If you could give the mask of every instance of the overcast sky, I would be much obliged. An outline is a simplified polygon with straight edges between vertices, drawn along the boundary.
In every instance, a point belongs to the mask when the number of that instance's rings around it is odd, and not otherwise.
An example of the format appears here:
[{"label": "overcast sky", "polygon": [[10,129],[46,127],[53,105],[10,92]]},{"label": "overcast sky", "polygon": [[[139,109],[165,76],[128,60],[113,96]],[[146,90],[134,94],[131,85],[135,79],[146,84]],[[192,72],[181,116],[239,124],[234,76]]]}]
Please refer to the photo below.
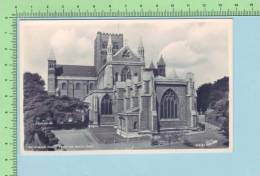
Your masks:
[{"label": "overcast sky", "polygon": [[39,21],[35,20],[31,21],[28,20],[20,22],[20,41],[19,45],[21,68],[22,72],[28,71],[34,73],[38,73],[43,77],[46,83],[47,73],[47,59],[51,49],[53,48],[58,64],[89,65],[93,65],[94,61],[94,40],[97,32],[123,33],[125,38],[129,46],[133,51],[137,51],[137,47],[141,37],[145,48],[145,62],[148,67],[152,59],[155,64],[162,53],[165,59],[167,76],[171,76],[175,71],[181,77],[187,72],[193,72],[195,75],[196,85],[198,86],[204,83],[217,81],[216,80],[229,75],[232,49],[232,20],[228,19],[222,20],[212,19],[214,20],[201,20],[175,19],[173,20],[43,20]]}]

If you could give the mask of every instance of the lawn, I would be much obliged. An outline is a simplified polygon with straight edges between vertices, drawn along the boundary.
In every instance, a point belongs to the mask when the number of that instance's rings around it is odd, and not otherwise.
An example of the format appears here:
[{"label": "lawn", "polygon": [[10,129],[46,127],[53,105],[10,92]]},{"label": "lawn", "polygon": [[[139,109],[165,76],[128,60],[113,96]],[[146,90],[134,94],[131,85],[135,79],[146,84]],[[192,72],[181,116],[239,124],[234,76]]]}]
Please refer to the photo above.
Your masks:
[{"label": "lawn", "polygon": [[58,139],[60,144],[64,145],[64,149],[65,148],[69,150],[76,150],[93,148],[96,143],[89,135],[87,131],[87,129],[71,129],[69,130],[53,130],[53,132]]},{"label": "lawn", "polygon": [[[214,141],[218,141],[217,145],[213,146],[209,148],[215,147],[220,148],[224,147],[223,142],[225,141],[225,137],[220,133],[219,128],[211,124],[207,123],[208,124],[205,132],[201,132],[187,135],[182,134],[180,137],[181,139],[184,138],[184,141],[188,141],[190,145],[183,143],[182,144],[183,140],[174,140],[176,137],[176,133],[161,134],[160,141],[161,139],[160,145],[151,146],[151,140],[149,136],[144,136],[136,138],[124,138],[118,135],[115,128],[111,127],[88,128],[82,129],[58,130],[53,130],[53,132],[58,139],[60,144],[64,145],[64,149],[71,150],[104,149],[141,149],[164,148],[173,148],[177,149],[177,148],[181,149],[193,147],[195,146],[192,144],[202,144],[206,142]],[[171,141],[167,140],[170,136]]]},{"label": "lawn", "polygon": [[132,138],[124,138],[116,133],[116,129],[112,127],[103,127],[99,128],[90,128],[89,131],[99,144],[106,144],[121,143],[125,143],[130,142],[134,143],[135,142],[146,141],[150,141],[150,137],[149,136],[145,136]]}]

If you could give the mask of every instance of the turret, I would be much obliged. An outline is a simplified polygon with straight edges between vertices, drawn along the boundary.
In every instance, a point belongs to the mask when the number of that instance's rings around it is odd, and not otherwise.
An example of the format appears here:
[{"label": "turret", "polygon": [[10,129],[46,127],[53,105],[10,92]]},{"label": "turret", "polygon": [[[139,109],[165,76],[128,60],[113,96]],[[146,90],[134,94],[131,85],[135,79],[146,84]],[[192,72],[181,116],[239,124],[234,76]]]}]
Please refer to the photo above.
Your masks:
[{"label": "turret", "polygon": [[94,64],[96,68],[97,72],[99,72],[102,67],[103,69],[103,65],[107,63],[107,50],[108,40],[110,36],[113,44],[113,53],[115,53],[120,49],[123,47],[123,34],[107,33],[97,32],[97,34],[94,43]]},{"label": "turret", "polygon": [[149,69],[156,69],[152,60],[149,67]]},{"label": "turret", "polygon": [[138,56],[144,60],[144,49],[142,40],[141,38],[138,46]]},{"label": "turret", "polygon": [[161,76],[165,77],[166,76],[165,63],[163,56],[161,54],[159,61],[158,60],[157,65],[158,75]]},{"label": "turret", "polygon": [[156,75],[157,77],[157,70],[152,60],[149,67],[149,69],[153,71],[155,77]]},{"label": "turret", "polygon": [[108,63],[112,62],[113,51],[113,47],[111,35],[109,35],[108,43],[107,48],[107,63]]},{"label": "turret", "polygon": [[51,50],[48,58],[48,94],[51,95],[55,95],[56,79],[55,71],[56,67],[56,60],[53,50]]},{"label": "turret", "polygon": [[112,88],[113,84],[113,79],[112,68],[111,61],[112,63],[113,51],[113,47],[111,35],[109,35],[108,43],[107,48],[107,64],[105,69],[104,80],[104,88]]},{"label": "turret", "polygon": [[186,79],[188,84],[187,85],[187,93],[186,98],[187,96],[187,102],[189,106],[188,106],[190,113],[191,119],[189,123],[190,127],[196,127],[197,123],[197,106],[196,108],[197,102],[196,91],[194,83],[194,74],[190,72],[186,74]]}]

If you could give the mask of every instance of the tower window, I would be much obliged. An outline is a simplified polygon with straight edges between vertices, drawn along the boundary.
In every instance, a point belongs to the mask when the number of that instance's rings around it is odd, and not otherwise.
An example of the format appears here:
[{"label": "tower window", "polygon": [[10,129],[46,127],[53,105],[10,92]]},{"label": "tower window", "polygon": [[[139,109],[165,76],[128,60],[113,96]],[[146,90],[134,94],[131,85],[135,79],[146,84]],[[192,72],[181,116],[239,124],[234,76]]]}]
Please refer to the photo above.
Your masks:
[{"label": "tower window", "polygon": [[89,90],[92,90],[94,86],[93,82],[92,84],[91,82],[89,85]]},{"label": "tower window", "polygon": [[80,83],[76,83],[75,89],[78,90],[82,89],[81,88],[81,87]]},{"label": "tower window", "polygon": [[118,42],[112,42],[113,48],[114,49],[119,49]]},{"label": "tower window", "polygon": [[119,48],[118,45],[113,45],[113,49],[118,49]]},{"label": "tower window", "polygon": [[131,87],[129,86],[128,85],[127,94],[128,92],[127,96],[130,97],[131,95]]},{"label": "tower window", "polygon": [[54,68],[54,64],[52,63],[50,63],[49,66],[49,68]]},{"label": "tower window", "polygon": [[135,121],[133,125],[133,129],[137,129],[137,122]]},{"label": "tower window", "polygon": [[138,96],[139,94],[138,87],[139,86],[135,85],[135,96]]},{"label": "tower window", "polygon": [[87,83],[84,83],[84,87],[86,92],[87,95],[88,93],[88,87]]},{"label": "tower window", "polygon": [[62,83],[62,90],[66,90],[67,88],[67,87],[66,83]]},{"label": "tower window", "polygon": [[118,80],[118,72],[116,72],[115,75],[115,82],[119,81]]},{"label": "tower window", "polygon": [[107,48],[107,44],[108,46],[107,42],[102,42],[102,48]]},{"label": "tower window", "polygon": [[101,51],[101,55],[107,55],[107,51]]}]

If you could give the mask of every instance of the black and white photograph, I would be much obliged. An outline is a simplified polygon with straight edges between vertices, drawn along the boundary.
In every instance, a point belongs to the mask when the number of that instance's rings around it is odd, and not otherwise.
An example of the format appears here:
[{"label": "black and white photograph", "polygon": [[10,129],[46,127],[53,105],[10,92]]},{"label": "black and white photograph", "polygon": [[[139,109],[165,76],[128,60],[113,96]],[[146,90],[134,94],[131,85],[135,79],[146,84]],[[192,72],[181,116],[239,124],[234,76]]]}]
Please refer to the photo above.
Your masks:
[{"label": "black and white photograph", "polygon": [[160,151],[174,152],[191,151],[231,151],[233,146],[232,131],[233,124],[232,104],[232,19],[109,19],[99,20],[81,19],[77,20],[53,19],[23,20],[19,23],[18,40],[19,59],[20,115],[19,122],[20,126],[21,146],[24,152],[75,152],[79,151],[90,152],[108,151],[113,152],[127,151],[131,152]]}]

